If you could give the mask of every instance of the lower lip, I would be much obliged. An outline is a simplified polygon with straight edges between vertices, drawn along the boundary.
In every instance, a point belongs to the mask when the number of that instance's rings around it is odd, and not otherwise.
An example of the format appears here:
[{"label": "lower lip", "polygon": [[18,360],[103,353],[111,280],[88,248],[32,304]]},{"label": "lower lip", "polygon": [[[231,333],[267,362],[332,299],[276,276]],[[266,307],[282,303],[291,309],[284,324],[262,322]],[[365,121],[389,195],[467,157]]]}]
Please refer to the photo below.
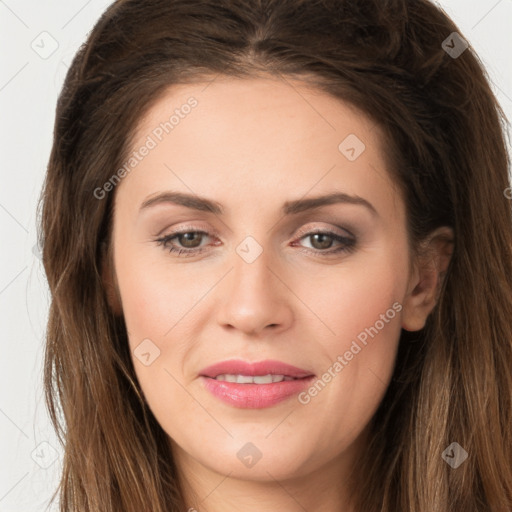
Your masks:
[{"label": "lower lip", "polygon": [[314,376],[298,379],[267,384],[243,384],[221,381],[208,377],[202,376],[200,377],[205,388],[215,396],[229,405],[240,408],[258,409],[272,406],[287,399],[308,387],[314,378]]}]

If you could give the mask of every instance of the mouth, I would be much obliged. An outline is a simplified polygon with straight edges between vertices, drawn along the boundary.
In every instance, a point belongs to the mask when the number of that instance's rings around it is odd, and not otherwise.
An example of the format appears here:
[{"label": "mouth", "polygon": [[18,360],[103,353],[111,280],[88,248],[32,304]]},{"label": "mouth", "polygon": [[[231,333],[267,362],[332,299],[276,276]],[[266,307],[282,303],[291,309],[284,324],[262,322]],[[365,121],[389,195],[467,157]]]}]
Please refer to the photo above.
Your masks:
[{"label": "mouth", "polygon": [[274,406],[304,390],[314,379],[315,375],[308,371],[279,361],[265,361],[254,363],[249,363],[238,360],[232,360],[218,363],[202,370],[199,376],[205,389],[223,402],[233,407],[251,409],[259,409]]}]

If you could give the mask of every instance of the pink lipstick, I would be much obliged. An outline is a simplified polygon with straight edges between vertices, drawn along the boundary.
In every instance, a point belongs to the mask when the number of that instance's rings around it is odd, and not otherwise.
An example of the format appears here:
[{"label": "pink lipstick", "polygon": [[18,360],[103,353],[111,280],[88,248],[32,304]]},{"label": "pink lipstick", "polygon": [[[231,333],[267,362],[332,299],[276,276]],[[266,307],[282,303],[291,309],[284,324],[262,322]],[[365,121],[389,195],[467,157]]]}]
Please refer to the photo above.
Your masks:
[{"label": "pink lipstick", "polygon": [[205,388],[215,396],[229,405],[240,408],[263,408],[272,406],[300,392],[310,385],[315,375],[308,371],[276,360],[267,360],[259,362],[250,363],[240,360],[227,360],[202,369],[199,376]]}]

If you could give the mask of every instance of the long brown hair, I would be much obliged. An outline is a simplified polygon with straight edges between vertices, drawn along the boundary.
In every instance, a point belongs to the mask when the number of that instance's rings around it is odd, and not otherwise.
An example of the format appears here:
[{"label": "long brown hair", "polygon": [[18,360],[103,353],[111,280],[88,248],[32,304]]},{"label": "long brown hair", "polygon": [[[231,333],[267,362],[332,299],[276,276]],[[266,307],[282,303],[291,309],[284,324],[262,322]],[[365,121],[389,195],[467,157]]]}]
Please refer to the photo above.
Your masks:
[{"label": "long brown hair", "polygon": [[[42,198],[40,242],[52,298],[48,323],[45,360],[46,402],[65,451],[60,488],[61,512],[157,512],[187,510],[167,437],[142,397],[130,356],[124,319],[110,308],[101,270],[110,244],[113,191],[100,200],[95,193],[123,165],[138,122],[169,86],[223,75],[246,78],[265,74],[283,80],[296,77],[360,109],[384,129],[390,173],[405,197],[411,246],[415,248],[436,226],[451,226],[454,232],[454,251],[437,304],[423,330],[413,333],[402,331],[394,377],[372,422],[372,439],[354,474],[360,512],[432,512],[463,511],[502,512],[512,509],[512,229],[511,203],[504,193],[509,186],[503,114],[491,90],[485,71],[471,47],[456,56],[448,48],[464,48],[461,32],[440,8],[425,0],[118,0],[103,14],[74,58],[58,100],[53,144]],[[455,470],[443,460],[442,453],[454,441],[468,451],[468,459]]]}]

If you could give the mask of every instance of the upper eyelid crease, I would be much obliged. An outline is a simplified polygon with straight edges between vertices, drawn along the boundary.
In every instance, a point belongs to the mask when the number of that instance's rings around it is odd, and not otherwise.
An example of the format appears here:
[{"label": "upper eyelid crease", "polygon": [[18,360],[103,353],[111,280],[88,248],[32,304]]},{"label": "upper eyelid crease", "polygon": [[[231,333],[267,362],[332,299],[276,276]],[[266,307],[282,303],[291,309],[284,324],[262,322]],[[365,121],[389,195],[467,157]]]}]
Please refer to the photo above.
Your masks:
[{"label": "upper eyelid crease", "polygon": [[[372,204],[358,196],[338,192],[330,194],[306,199],[293,200],[285,202],[282,208],[283,215],[293,215],[325,206],[337,203],[359,205],[366,207],[374,216],[379,216],[378,212]],[[158,194],[145,200],[140,207],[141,211],[157,204],[170,203],[184,206],[191,209],[212,213],[216,215],[224,215],[224,208],[218,202],[195,195],[169,191]]]}]

